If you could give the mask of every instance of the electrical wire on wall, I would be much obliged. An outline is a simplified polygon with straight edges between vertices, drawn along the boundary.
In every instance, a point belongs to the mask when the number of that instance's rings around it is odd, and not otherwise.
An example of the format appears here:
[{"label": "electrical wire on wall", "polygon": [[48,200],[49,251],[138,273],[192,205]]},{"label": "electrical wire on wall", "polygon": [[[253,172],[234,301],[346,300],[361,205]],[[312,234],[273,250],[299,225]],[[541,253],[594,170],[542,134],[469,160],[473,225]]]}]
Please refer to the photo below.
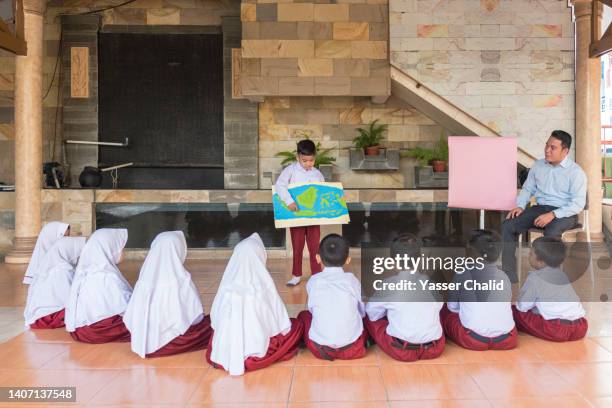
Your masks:
[{"label": "electrical wire on wall", "polygon": [[139,1],[137,0],[128,0],[116,5],[109,6],[102,8],[81,13],[76,14],[79,15],[83,15],[94,14],[99,12],[103,12],[109,10],[121,7],[134,2]]},{"label": "electrical wire on wall", "polygon": [[[58,89],[56,99],[54,120],[53,133],[53,137],[49,144],[49,157],[52,162],[56,161],[57,130],[59,121],[57,116],[61,113],[59,108],[62,92],[63,81],[62,78],[62,69],[63,65],[61,56],[63,41],[63,30],[60,24],[60,35],[56,60],[50,83],[43,97],[43,102],[49,94],[55,80],[56,75],[58,75]],[[57,71],[59,66],[59,72]]]},{"label": "electrical wire on wall", "polygon": [[[62,61],[63,31],[61,24],[60,25],[60,35],[56,59],[52,76],[48,87],[43,96],[43,101],[47,98],[52,88],[57,74],[58,78],[58,88],[55,112],[53,137],[49,145],[49,157],[51,161],[56,161],[56,150],[58,133],[57,129],[59,125],[59,121],[60,109],[59,109],[61,97],[63,90],[63,80],[62,71],[63,65]],[[121,3],[101,8],[78,13],[61,13],[57,16],[74,15],[88,15],[103,12],[121,7],[139,0],[128,0]],[[66,157],[61,157],[62,161],[64,161]]]}]

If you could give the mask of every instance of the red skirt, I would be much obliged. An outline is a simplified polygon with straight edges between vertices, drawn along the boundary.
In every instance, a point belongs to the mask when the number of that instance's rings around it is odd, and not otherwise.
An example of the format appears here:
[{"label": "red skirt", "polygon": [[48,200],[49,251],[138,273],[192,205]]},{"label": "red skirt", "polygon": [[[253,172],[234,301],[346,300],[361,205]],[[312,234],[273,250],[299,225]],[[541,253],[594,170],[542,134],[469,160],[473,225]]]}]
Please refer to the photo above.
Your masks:
[{"label": "red skirt", "polygon": [[156,357],[168,356],[176,354],[201,350],[205,349],[207,346],[212,334],[212,330],[210,322],[210,316],[205,316],[200,323],[191,326],[184,334],[179,336],[156,351],[146,355],[147,358]]},{"label": "red skirt", "polygon": [[65,327],[64,318],[65,314],[65,310],[63,309],[40,318],[33,323],[29,325],[31,329],[53,329],[58,328]]},{"label": "red skirt", "polygon": [[481,336],[463,326],[457,313],[451,312],[445,304],[440,313],[441,321],[445,335],[455,343],[464,348],[477,351],[494,350],[508,350],[517,347],[517,331],[515,326],[509,333],[492,338]]},{"label": "red skirt", "polygon": [[539,314],[534,313],[530,311],[522,312],[512,306],[513,316],[518,330],[539,338],[551,341],[558,342],[574,341],[584,338],[588,329],[588,322],[584,317],[571,322],[558,319],[546,320]]},{"label": "red skirt", "polygon": [[312,341],[309,337],[309,331],[312,321],[312,316],[311,312],[306,310],[299,313],[297,319],[302,321],[304,328],[303,340],[307,347],[313,354],[316,358],[332,361],[336,359],[348,360],[353,359],[358,359],[364,357],[366,353],[366,343],[368,335],[365,327],[361,335],[352,343],[343,347],[335,348],[329,347],[331,346],[320,345]]},{"label": "red skirt", "polygon": [[124,323],[121,315],[115,315],[90,325],[77,328],[74,332],[69,332],[73,339],[82,342],[99,344],[97,343],[120,342],[129,342],[131,338],[130,333]]},{"label": "red skirt", "polygon": [[445,345],[445,338],[443,334],[440,339],[424,344],[412,344],[402,340],[390,336],[386,331],[389,323],[386,316],[376,321],[372,321],[367,318],[364,321],[364,325],[370,336],[380,348],[388,355],[396,360],[407,362],[411,362],[419,360],[432,359],[439,357],[443,352]]},{"label": "red skirt", "polygon": [[[244,362],[245,372],[261,369],[269,366],[276,362],[288,360],[294,357],[297,353],[299,345],[302,339],[303,331],[303,324],[298,320],[291,317],[291,330],[285,335],[279,334],[270,338],[269,346],[266,355],[262,357],[249,357]],[[210,339],[206,354],[206,361],[215,368],[224,369],[221,365],[211,361],[213,332]]]}]

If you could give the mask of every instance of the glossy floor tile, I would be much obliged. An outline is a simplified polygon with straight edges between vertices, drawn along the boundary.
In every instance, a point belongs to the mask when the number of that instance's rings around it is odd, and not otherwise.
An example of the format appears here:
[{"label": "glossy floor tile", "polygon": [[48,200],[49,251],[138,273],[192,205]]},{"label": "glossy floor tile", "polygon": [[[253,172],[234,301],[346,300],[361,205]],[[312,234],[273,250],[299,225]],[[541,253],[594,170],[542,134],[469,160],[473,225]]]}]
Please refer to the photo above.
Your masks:
[{"label": "glossy floor tile", "polygon": [[488,400],[420,400],[418,401],[391,401],[389,406],[392,408],[491,408],[492,406]]},{"label": "glossy floor tile", "polygon": [[[404,363],[392,359],[376,346],[370,347],[364,359],[332,362],[317,359],[304,347],[295,358],[236,378],[221,370],[208,367],[202,351],[155,359],[142,359],[131,351],[129,343],[93,345],[74,342],[65,330],[24,331],[22,315],[27,290],[21,282],[25,267],[0,265],[0,386],[77,386],[77,404],[18,404],[25,407],[119,407],[282,408],[465,408],[552,407],[557,408],[612,407],[612,302],[585,303],[589,325],[587,339],[569,343],[551,343],[521,333],[516,350],[478,352],[468,351],[448,341],[442,357],[433,360]],[[206,311],[210,310],[225,265],[224,261],[188,260],[187,266],[200,293]],[[275,259],[268,262],[269,270],[291,317],[304,309],[306,301],[305,282],[294,288],[285,287],[290,265],[289,260]],[[132,284],[137,277],[141,262],[131,261],[119,265]],[[604,278],[594,289],[612,287]],[[0,402],[0,408],[18,406]],[[590,282],[586,282],[584,290],[590,290]]]},{"label": "glossy floor tile", "polygon": [[490,399],[508,399],[518,397],[527,397],[542,396],[559,397],[566,396],[573,397],[578,395],[576,388],[570,383],[564,380],[555,369],[546,363],[506,363],[502,364],[471,364],[464,367],[464,372],[473,378],[486,397]]},{"label": "glossy floor tile", "polygon": [[592,406],[587,400],[581,397],[561,397],[554,398],[546,397],[532,397],[530,398],[517,398],[506,400],[497,400],[491,401],[493,408],[588,408]]},{"label": "glossy floor tile", "polygon": [[307,402],[318,401],[324,402],[361,401],[383,401],[387,400],[379,366],[361,366],[343,365],[321,366],[295,366],[290,398],[290,402]]},{"label": "glossy floor tile", "polygon": [[234,377],[219,369],[209,368],[205,376],[196,385],[195,391],[188,402],[191,404],[207,402],[236,403],[259,402],[264,403],[279,403],[287,401],[293,376],[293,367],[272,366],[266,369],[255,371],[243,376]]},{"label": "glossy floor tile", "polygon": [[381,368],[382,375],[387,391],[390,400],[429,400],[452,399],[484,399],[485,395],[467,371],[466,366],[450,364],[446,365],[434,364],[424,365],[406,365],[388,365]]},{"label": "glossy floor tile", "polygon": [[612,362],[598,362],[594,363],[554,363],[550,365],[571,387],[576,390],[582,395],[588,398],[612,397]]},{"label": "glossy floor tile", "polygon": [[179,406],[185,405],[198,386],[198,382],[207,372],[209,368],[167,368],[153,368],[120,370],[119,374],[108,384],[90,401],[90,405],[111,403],[132,404],[145,403],[168,404]]}]

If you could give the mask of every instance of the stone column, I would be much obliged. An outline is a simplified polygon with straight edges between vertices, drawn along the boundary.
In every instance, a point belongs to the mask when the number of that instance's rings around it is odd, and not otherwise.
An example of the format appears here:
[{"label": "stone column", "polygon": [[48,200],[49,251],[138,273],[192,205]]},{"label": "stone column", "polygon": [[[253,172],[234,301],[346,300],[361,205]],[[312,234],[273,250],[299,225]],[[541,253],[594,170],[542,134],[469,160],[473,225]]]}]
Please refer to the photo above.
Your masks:
[{"label": "stone column", "polygon": [[[588,179],[587,191],[589,203],[589,214],[591,235],[594,240],[603,239],[602,228],[602,197],[600,137],[601,128],[600,115],[600,83],[601,67],[599,58],[589,58],[589,47],[591,43],[591,28],[592,4],[591,0],[575,0],[574,7],[576,42],[576,76],[575,80],[576,126],[575,144],[576,148],[576,161],[584,170]],[[602,8],[600,3],[598,10],[598,17],[601,22]]]},{"label": "stone column", "polygon": [[41,226],[42,145],[42,82],[43,60],[43,24],[45,0],[24,0],[24,33],[27,44],[27,56],[16,56],[15,89],[15,183],[15,237],[14,248],[5,258],[5,263],[28,263]]}]

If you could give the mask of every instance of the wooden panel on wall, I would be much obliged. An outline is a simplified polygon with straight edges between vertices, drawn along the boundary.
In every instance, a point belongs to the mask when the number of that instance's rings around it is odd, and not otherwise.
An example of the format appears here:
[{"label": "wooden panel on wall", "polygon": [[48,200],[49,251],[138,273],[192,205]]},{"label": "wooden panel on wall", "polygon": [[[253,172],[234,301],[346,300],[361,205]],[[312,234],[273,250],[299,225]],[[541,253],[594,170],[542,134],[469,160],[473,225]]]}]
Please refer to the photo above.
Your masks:
[{"label": "wooden panel on wall", "polygon": [[231,65],[232,73],[232,99],[239,99],[243,98],[240,83],[240,73],[242,70],[241,66],[242,64],[242,52],[241,48],[232,48],[232,61]]},{"label": "wooden panel on wall", "polygon": [[71,47],[71,98],[89,98],[89,47]]}]

